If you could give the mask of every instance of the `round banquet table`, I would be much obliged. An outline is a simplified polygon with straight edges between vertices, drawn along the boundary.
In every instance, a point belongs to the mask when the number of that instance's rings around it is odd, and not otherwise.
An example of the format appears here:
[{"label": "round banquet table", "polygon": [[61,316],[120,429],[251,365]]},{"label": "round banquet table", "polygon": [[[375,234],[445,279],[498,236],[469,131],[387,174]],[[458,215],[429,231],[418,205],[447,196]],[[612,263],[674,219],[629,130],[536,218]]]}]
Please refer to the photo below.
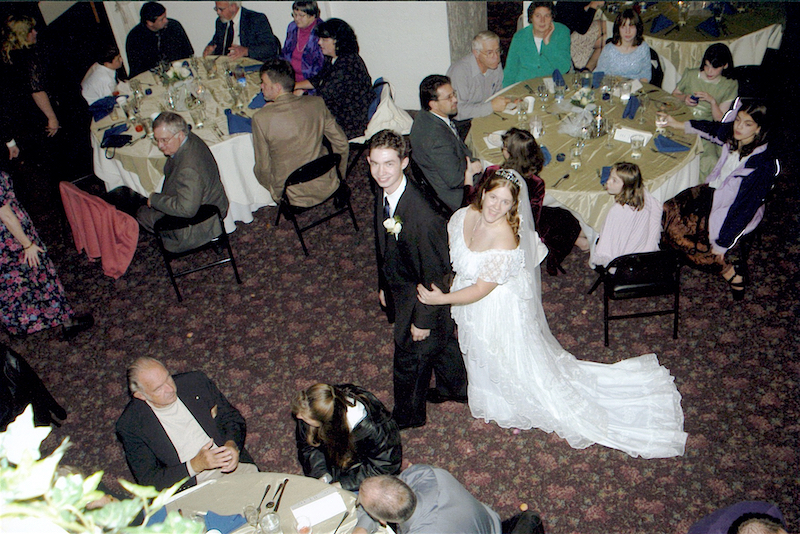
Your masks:
[{"label": "round banquet table", "polygon": [[[778,49],[782,40],[785,18],[783,6],[777,2],[747,3],[745,12],[723,15],[720,36],[716,37],[697,29],[698,25],[712,16],[712,12],[702,6],[711,2],[686,2],[692,6],[688,13],[687,22],[684,27],[678,28],[678,11],[677,2],[665,2],[656,3],[648,8],[643,15],[645,30],[644,38],[648,45],[675,66],[678,77],[682,76],[685,68],[698,68],[706,49],[713,43],[722,43],[728,46],[732,54],[735,66],[752,65],[761,65],[767,48]],[[650,32],[653,20],[659,15],[664,15],[675,24],[654,34]],[[612,26],[615,15],[608,13]]]},{"label": "round banquet table", "polygon": [[[232,100],[223,79],[225,74],[220,61],[216,79],[209,79],[202,60],[198,61],[199,69],[195,74],[206,88],[205,108],[206,120],[203,128],[194,127],[189,111],[176,111],[193,127],[192,131],[206,142],[217,162],[221,179],[230,203],[229,211],[225,221],[226,230],[230,233],[235,230],[235,221],[252,222],[252,213],[262,207],[275,204],[269,192],[258,183],[253,171],[255,163],[251,133],[229,134],[225,109],[231,108]],[[120,116],[115,122],[108,116],[97,122],[91,122],[94,173],[104,182],[108,191],[124,185],[145,196],[153,192],[160,192],[164,177],[163,171],[166,158],[152,141],[143,132],[137,133],[131,125],[125,133],[133,136],[133,143],[120,148],[105,150],[99,146],[106,128],[125,122],[120,110]],[[140,117],[146,118],[165,109],[165,89],[153,73],[147,71],[135,77],[142,85],[142,92],[151,88],[152,95],[143,95],[140,106]],[[250,118],[256,111],[246,106],[260,89],[259,75],[256,71],[247,73],[247,80],[245,104],[242,112]],[[255,65],[260,63],[248,58],[235,62],[230,62],[231,70],[236,64]],[[131,92],[124,90],[127,84],[121,84],[122,94]]]},{"label": "round banquet table", "polygon": [[[180,510],[184,516],[189,517],[194,513],[212,511],[221,515],[242,514],[245,506],[250,505],[258,506],[267,485],[272,485],[263,506],[269,502],[284,479],[289,480],[278,509],[283,534],[294,534],[296,522],[291,507],[326,490],[333,490],[342,497],[349,514],[338,530],[338,534],[344,534],[352,531],[356,523],[356,495],[348,491],[334,487],[315,478],[279,473],[262,472],[221,478],[184,491],[175,495],[166,507],[168,511]],[[313,534],[332,534],[341,520],[344,514],[340,513],[313,526]],[[255,532],[255,528],[245,525],[236,530],[236,534],[249,534]],[[378,531],[384,533],[392,533],[392,529],[386,528]]]},{"label": "round banquet table", "polygon": [[[702,151],[699,138],[681,133],[673,134],[674,140],[691,147],[688,151],[665,154],[651,151],[654,144],[652,138],[643,149],[643,156],[636,161],[631,158],[631,147],[629,143],[615,140],[611,149],[606,148],[607,135],[587,140],[583,152],[581,169],[575,170],[570,167],[569,149],[577,143],[575,138],[558,132],[560,119],[566,116],[550,98],[545,111],[541,111],[540,98],[536,97],[536,115],[541,118],[545,128],[545,134],[537,141],[551,152],[552,160],[539,173],[546,186],[545,205],[566,208],[575,215],[591,244],[601,229],[608,211],[613,205],[613,197],[607,193],[598,178],[598,172],[604,167],[620,161],[632,161],[640,165],[645,185],[654,197],[662,202],[699,183],[699,155]],[[604,115],[620,126],[654,133],[656,108],[662,102],[670,107],[669,114],[683,121],[692,118],[688,108],[675,98],[654,86],[645,83],[642,89],[651,101],[645,113],[646,124],[638,124],[641,108],[634,119],[621,119],[626,104],[614,96],[613,104],[600,100],[600,90],[594,90]],[[467,142],[476,157],[480,158],[484,166],[503,163],[501,148],[491,148],[485,140],[488,134],[517,126],[516,116],[505,113],[473,119]],[[502,94],[511,98],[520,98],[531,94],[526,87],[535,88],[544,81],[542,77],[515,84]],[[565,161],[559,163],[555,156],[560,153],[567,155]],[[554,184],[566,174],[571,175],[555,188]],[[568,89],[567,96],[575,91]],[[572,76],[567,74],[568,83]]]}]

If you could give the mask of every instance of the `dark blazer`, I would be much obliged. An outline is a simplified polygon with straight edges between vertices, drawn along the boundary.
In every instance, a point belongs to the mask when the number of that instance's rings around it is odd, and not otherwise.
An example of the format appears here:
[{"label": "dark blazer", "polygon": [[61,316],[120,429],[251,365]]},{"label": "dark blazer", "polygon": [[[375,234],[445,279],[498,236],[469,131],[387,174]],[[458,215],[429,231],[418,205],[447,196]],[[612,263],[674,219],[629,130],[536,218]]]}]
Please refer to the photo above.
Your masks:
[{"label": "dark blazer", "polygon": [[327,451],[324,446],[316,447],[309,445],[307,439],[309,425],[300,419],[296,419],[296,440],[298,451],[298,458],[306,477],[319,478],[326,474],[330,474],[333,482],[340,482],[343,489],[350,491],[357,491],[360,484],[364,479],[372,476],[397,474],[401,471],[402,457],[402,446],[398,426],[385,406],[371,393],[353,384],[344,384],[335,386],[363,403],[366,409],[367,415],[355,428],[351,429],[352,440],[356,450],[356,457],[353,464],[345,470],[330,464]]},{"label": "dark blazer", "polygon": [[[137,483],[141,485],[153,485],[159,491],[169,487],[188,475],[188,471],[155,414],[145,401],[132,398],[116,423],[116,433],[124,448],[127,463]],[[239,463],[255,463],[245,448],[246,423],[239,411],[233,407],[210,379],[203,372],[190,372],[174,375],[178,396],[208,435],[220,446],[232,439],[240,450]],[[180,489],[196,485],[196,477],[192,477]],[[211,414],[215,406],[217,410],[216,417]]]},{"label": "dark blazer", "polygon": [[[137,219],[144,228],[151,232],[156,221],[165,215],[187,218],[195,216],[201,205],[210,204],[217,206],[224,218],[227,214],[229,203],[219,175],[217,164],[209,148],[202,139],[190,132],[186,140],[173,156],[168,159],[165,165],[165,178],[161,193],[153,193],[150,198],[151,207],[143,206],[137,212]],[[209,220],[185,229],[164,233],[164,247],[173,252],[180,252],[197,247],[219,236],[223,230],[216,219]]]},{"label": "dark blazer", "polygon": [[472,158],[472,154],[463,141],[455,135],[449,127],[439,118],[429,111],[422,110],[415,116],[410,135],[410,139],[412,147],[412,157],[422,170],[427,180],[434,189],[441,200],[454,212],[461,207],[464,197],[464,178],[467,166],[466,157]]},{"label": "dark blazer", "polygon": [[[432,353],[442,349],[454,332],[454,325],[449,306],[432,306],[422,304],[417,298],[416,285],[421,283],[430,288],[432,282],[445,292],[449,290],[452,274],[449,256],[446,219],[435,209],[411,180],[407,180],[407,186],[396,207],[394,215],[402,221],[402,229],[397,238],[387,233],[383,225],[383,191],[378,189],[375,214],[376,248],[380,284],[386,295],[389,316],[394,318],[394,340],[401,348],[409,352]],[[413,342],[410,332],[411,323],[422,329],[431,329],[431,334],[425,341]]]},{"label": "dark blazer", "polygon": [[[280,42],[273,33],[268,18],[264,14],[241,7],[241,11],[239,35],[241,45],[248,48],[248,56],[261,62],[280,56]],[[225,33],[228,25],[217,18],[215,25],[215,33],[209,45],[215,45],[214,55],[223,55],[228,52],[223,50]]]},{"label": "dark blazer", "polygon": [[152,31],[143,23],[138,24],[129,33],[126,40],[126,49],[130,71],[130,78],[157,66],[162,59],[169,62],[194,56],[194,50],[181,24],[176,20],[168,19],[167,26],[157,32]]}]

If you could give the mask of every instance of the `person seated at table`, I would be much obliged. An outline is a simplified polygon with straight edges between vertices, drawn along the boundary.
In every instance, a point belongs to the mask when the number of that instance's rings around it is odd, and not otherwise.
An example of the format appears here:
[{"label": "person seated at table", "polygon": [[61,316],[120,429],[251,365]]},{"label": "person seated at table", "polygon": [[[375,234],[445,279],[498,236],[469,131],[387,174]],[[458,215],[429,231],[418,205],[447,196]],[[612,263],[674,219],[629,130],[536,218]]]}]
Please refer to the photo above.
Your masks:
[{"label": "person seated at table", "polygon": [[644,83],[649,82],[652,75],[650,48],[643,38],[644,30],[644,25],[638,13],[632,9],[624,9],[616,18],[613,27],[613,32],[610,44],[605,46],[597,62],[596,71],[601,71],[608,75],[618,76],[630,79],[637,79]]},{"label": "person seated at table", "polygon": [[697,266],[720,274],[730,287],[735,300],[742,300],[748,282],[742,275],[742,268],[733,263],[729,253],[742,236],[753,231],[759,225],[764,213],[764,202],[780,169],[779,162],[768,148],[768,140],[771,122],[766,105],[756,100],[744,103],[738,98],[728,116],[735,116],[733,122],[690,121],[680,122],[670,116],[668,126],[702,137],[722,146],[721,157],[703,184],[684,191],[664,203],[662,243],[682,252],[690,262]]},{"label": "person seated at table", "polygon": [[419,91],[421,108],[414,119],[410,135],[412,150],[412,158],[421,169],[425,177],[443,204],[453,212],[461,207],[465,199],[465,186],[472,186],[474,176],[482,171],[482,162],[472,159],[472,153],[459,136],[451,119],[458,111],[458,98],[448,76],[436,75],[429,75],[421,82]]},{"label": "person seated at table", "polygon": [[605,185],[607,193],[614,196],[615,203],[608,213],[590,259],[590,265],[606,267],[614,258],[629,254],[651,252],[659,250],[659,243],[661,236],[661,221],[663,213],[662,203],[657,200],[645,189],[639,165],[627,162],[618,162],[612,166],[609,177]]},{"label": "person seated at table", "polygon": [[140,11],[140,23],[129,32],[126,42],[126,47],[131,77],[154,68],[160,63],[170,63],[175,60],[187,58],[194,55],[194,50],[181,24],[177,20],[167,18],[166,7],[156,2],[145,2]]},{"label": "person seated at table", "polygon": [[[164,167],[165,176],[161,192],[150,194],[145,206],[140,207],[136,214],[137,220],[145,230],[152,232],[156,222],[166,215],[184,218],[194,217],[202,205],[208,204],[217,206],[223,218],[227,215],[229,204],[227,196],[221,181],[216,160],[205,142],[189,130],[187,123],[180,115],[172,112],[162,112],[153,122],[154,139],[159,149],[168,159]],[[163,233],[164,247],[171,252],[181,252],[195,248],[208,242],[217,237],[225,230],[221,228],[218,219],[214,217],[190,227]]]},{"label": "person seated at table", "polygon": [[81,94],[90,106],[95,102],[105,97],[111,96],[116,89],[117,85],[117,71],[123,64],[121,55],[115,45],[104,49],[100,55],[97,62],[92,65],[85,75],[81,83]]},{"label": "person seated at table", "polygon": [[597,17],[598,10],[604,5],[604,1],[581,2],[577,1],[561,1],[558,6],[555,15],[555,20],[565,25],[570,30],[571,54],[573,65],[576,70],[594,70],[605,42],[605,23],[602,19]]},{"label": "person seated at table", "polygon": [[280,56],[281,48],[279,40],[274,36],[267,16],[261,13],[244,8],[241,1],[222,2],[216,1],[214,10],[218,15],[215,25],[215,33],[212,39],[203,52],[203,56],[212,55],[225,55],[232,59],[238,59],[242,57],[249,57],[263,62]]},{"label": "person seated at table", "polygon": [[402,449],[399,429],[390,412],[372,393],[352,384],[332,385],[318,383],[303,391],[298,392],[292,402],[291,409],[296,421],[296,439],[298,451],[298,459],[306,476],[318,478],[328,483],[337,483],[345,490],[356,491],[363,480],[369,476],[397,474],[401,471]]},{"label": "person seated at table", "polygon": [[304,81],[318,74],[322,69],[325,59],[319,43],[319,38],[316,29],[321,20],[319,16],[320,12],[317,2],[313,0],[295,0],[292,5],[292,13],[293,21],[288,25],[286,37],[282,51],[282,58],[290,62],[295,71],[295,80],[296,84]]},{"label": "person seated at table", "polygon": [[[319,158],[328,153],[323,142],[323,137],[329,141],[333,152],[341,155],[340,173],[344,176],[349,152],[349,144],[344,132],[319,96],[300,96],[293,93],[295,85],[295,73],[290,63],[282,59],[274,59],[264,63],[260,69],[262,94],[268,103],[252,117],[252,131],[255,160],[254,173],[260,184],[269,191],[275,201],[279,201],[284,192],[284,185],[289,175],[303,165]],[[313,206],[327,199],[339,186],[339,180],[334,168],[326,176],[288,188],[288,195],[293,205],[304,207]]]},{"label": "person seated at table", "polygon": [[544,165],[543,154],[535,138],[530,132],[512,127],[502,136],[504,161],[500,166],[494,165],[486,168],[480,180],[473,188],[470,194],[472,203],[480,185],[499,168],[514,169],[524,178],[528,187],[530,203],[536,230],[549,251],[546,262],[547,272],[553,276],[557,276],[560,264],[571,251],[580,233],[580,225],[575,217],[566,209],[543,206],[545,193],[545,182],[538,176]]},{"label": "person seated at table", "polygon": [[295,85],[296,92],[309,89],[315,89],[317,94],[323,98],[328,108],[349,139],[363,136],[369,121],[368,113],[370,105],[375,96],[372,90],[372,81],[366,66],[359,54],[359,47],[355,33],[347,23],[337,18],[332,18],[319,24],[316,28],[320,46],[325,56],[325,64],[319,73]]},{"label": "person seated at table", "polygon": [[554,2],[531,2],[527,14],[530,27],[524,27],[515,33],[510,46],[504,74],[503,86],[509,86],[520,81],[543,76],[551,76],[556,68],[563,73],[568,72],[572,64],[570,49],[570,32],[565,25],[553,22]]},{"label": "person seated at table", "polygon": [[690,527],[687,534],[786,534],[786,524],[783,514],[777,506],[768,502],[760,501],[742,501],[722,509],[717,510],[699,520]]},{"label": "person seated at table", "polygon": [[205,481],[223,477],[257,472],[258,468],[245,447],[246,425],[244,418],[204,373],[195,371],[172,375],[160,361],[149,357],[140,357],[127,369],[127,380],[131,399],[116,423],[116,433],[123,446],[126,460],[137,484],[154,487],[160,491],[185,478],[190,478],[179,488],[182,490]]},{"label": "person seated at table", "polygon": [[[716,43],[706,49],[699,69],[687,68],[673,93],[675,97],[679,98],[692,109],[692,115],[695,120],[721,120],[738,94],[738,82],[730,78],[733,72],[734,64],[730,50],[725,44]],[[721,150],[719,146],[703,139],[702,144],[703,152],[700,158],[700,177],[704,179],[713,168],[720,156]]]},{"label": "person seated at table", "polygon": [[452,64],[446,73],[459,97],[458,112],[455,119],[459,121],[464,121],[477,117],[481,117],[503,111],[512,99],[502,96],[498,96],[488,102],[491,96],[503,87],[504,72],[501,63],[502,52],[498,35],[490,31],[481,31],[472,39],[472,53]]}]

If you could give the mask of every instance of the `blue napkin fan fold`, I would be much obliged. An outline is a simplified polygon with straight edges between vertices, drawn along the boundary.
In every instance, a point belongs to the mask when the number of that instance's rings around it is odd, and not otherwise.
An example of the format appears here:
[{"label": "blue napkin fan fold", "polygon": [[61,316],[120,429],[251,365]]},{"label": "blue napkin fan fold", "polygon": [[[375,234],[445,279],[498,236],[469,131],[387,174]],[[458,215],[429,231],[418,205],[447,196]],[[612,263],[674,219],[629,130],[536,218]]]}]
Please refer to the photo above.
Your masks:
[{"label": "blue napkin fan fold", "polygon": [[553,78],[554,85],[558,87],[562,86],[566,86],[566,83],[564,78],[562,74],[559,69],[555,69],[553,72],[552,78]]},{"label": "blue napkin fan fold", "polygon": [[251,109],[258,109],[267,104],[262,92],[258,92],[251,101],[248,106]]},{"label": "blue napkin fan fold", "polygon": [[222,534],[227,534],[237,529],[246,523],[246,519],[241,514],[229,515],[219,515],[212,511],[208,511],[205,519],[206,531],[210,531],[213,529],[219,530]]},{"label": "blue napkin fan fold", "polygon": [[640,106],[639,100],[635,95],[631,95],[623,113],[622,117],[625,119],[634,119],[637,111]]},{"label": "blue napkin fan fold", "polygon": [[552,158],[551,154],[547,148],[543,145],[540,145],[540,148],[543,155],[544,160],[543,165],[544,166],[548,165],[551,162]]},{"label": "blue napkin fan fold", "polygon": [[680,152],[689,151],[689,147],[688,147],[677,142],[662,135],[655,136],[654,142],[656,149],[660,152],[668,153],[673,152]]},{"label": "blue napkin fan fold", "polygon": [[663,14],[659,14],[653,21],[652,23],[650,32],[654,34],[662,31],[673,26],[674,22]]},{"label": "blue napkin fan fold", "polygon": [[232,112],[231,109],[226,109],[225,112],[227,119],[229,134],[244,133],[252,133],[252,121],[250,118],[241,116]]},{"label": "blue napkin fan fold", "polygon": [[602,168],[600,182],[601,185],[604,186],[610,177],[611,166],[604,166]]},{"label": "blue napkin fan fold", "polygon": [[89,110],[92,115],[94,121],[96,122],[109,115],[112,111],[116,103],[115,97],[111,96],[107,96],[96,101],[89,106]]},{"label": "blue napkin fan fold", "polygon": [[720,37],[721,32],[718,24],[713,16],[706,20],[696,26],[697,29],[711,36],[716,38]]},{"label": "blue napkin fan fold", "polygon": [[597,88],[601,87],[603,79],[605,75],[606,74],[602,71],[597,71],[593,73],[592,86],[592,88]]},{"label": "blue napkin fan fold", "polygon": [[254,65],[244,66],[243,68],[245,72],[254,72],[259,71],[262,65],[263,64],[256,64],[258,65]]}]

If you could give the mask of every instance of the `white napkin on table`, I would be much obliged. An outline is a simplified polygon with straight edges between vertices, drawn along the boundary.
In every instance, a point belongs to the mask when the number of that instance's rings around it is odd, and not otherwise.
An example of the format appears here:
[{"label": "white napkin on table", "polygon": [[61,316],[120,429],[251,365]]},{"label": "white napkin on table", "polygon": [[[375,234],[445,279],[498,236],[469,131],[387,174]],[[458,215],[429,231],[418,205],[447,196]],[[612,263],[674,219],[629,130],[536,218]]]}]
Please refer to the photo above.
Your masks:
[{"label": "white napkin on table", "polygon": [[632,135],[642,135],[645,139],[643,147],[647,145],[653,136],[653,134],[648,132],[635,129],[627,127],[618,128],[614,137],[614,140],[630,143]]}]

